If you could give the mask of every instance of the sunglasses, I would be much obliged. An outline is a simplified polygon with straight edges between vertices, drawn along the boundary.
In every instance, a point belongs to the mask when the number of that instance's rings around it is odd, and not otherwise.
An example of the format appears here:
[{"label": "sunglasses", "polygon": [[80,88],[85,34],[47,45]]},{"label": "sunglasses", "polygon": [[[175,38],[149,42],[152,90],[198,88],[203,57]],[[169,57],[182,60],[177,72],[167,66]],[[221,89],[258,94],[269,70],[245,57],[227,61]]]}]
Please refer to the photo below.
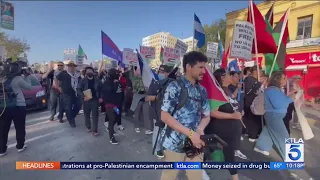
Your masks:
[{"label": "sunglasses", "polygon": [[60,67],[65,65],[58,65]]}]

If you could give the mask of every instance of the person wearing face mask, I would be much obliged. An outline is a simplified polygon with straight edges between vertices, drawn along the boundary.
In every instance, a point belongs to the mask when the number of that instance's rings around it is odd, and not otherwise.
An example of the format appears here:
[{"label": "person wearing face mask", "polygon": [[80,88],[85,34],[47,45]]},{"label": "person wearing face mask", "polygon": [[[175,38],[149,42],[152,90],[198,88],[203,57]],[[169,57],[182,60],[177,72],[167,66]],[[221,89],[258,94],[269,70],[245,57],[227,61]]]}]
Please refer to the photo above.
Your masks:
[{"label": "person wearing face mask", "polygon": [[[169,66],[165,65],[160,65],[158,73],[159,81],[157,81],[153,80],[149,87],[148,91],[147,96],[145,99],[148,105],[150,101],[151,106],[150,111],[151,119],[151,123],[155,124],[156,122],[156,115],[155,111],[156,107],[155,101],[156,99],[156,95],[157,95],[160,88],[162,88],[163,84],[166,82],[166,78],[167,78],[171,70],[171,69]],[[155,125],[154,125],[153,129],[152,146],[153,147],[154,147],[159,129],[159,127]],[[155,149],[155,155],[159,158],[163,158],[164,156],[163,152],[160,147],[160,145],[158,142]]]},{"label": "person wearing face mask", "polygon": [[119,81],[119,74],[117,70],[113,68],[111,69],[110,69],[108,73],[109,75],[108,79],[105,81],[102,87],[102,97],[105,105],[106,111],[106,115],[109,121],[108,126],[109,135],[110,141],[113,144],[118,144],[118,141],[115,139],[114,134],[115,133],[114,129],[114,125],[118,122],[120,122],[121,116],[121,105],[123,104],[124,98],[124,93],[120,82]]},{"label": "person wearing face mask", "polygon": [[[100,93],[101,85],[100,80],[95,76],[94,75],[94,69],[91,67],[86,67],[84,71],[85,76],[83,78],[78,85],[78,93],[81,99],[81,97],[82,97],[84,101],[83,106],[84,115],[85,119],[85,123],[88,132],[92,132],[94,136],[98,135],[97,127],[98,127],[98,111],[99,103],[103,102],[102,101],[100,97]],[[92,112],[92,121],[90,120],[90,116]],[[92,93],[88,93],[86,92],[91,92]]]}]

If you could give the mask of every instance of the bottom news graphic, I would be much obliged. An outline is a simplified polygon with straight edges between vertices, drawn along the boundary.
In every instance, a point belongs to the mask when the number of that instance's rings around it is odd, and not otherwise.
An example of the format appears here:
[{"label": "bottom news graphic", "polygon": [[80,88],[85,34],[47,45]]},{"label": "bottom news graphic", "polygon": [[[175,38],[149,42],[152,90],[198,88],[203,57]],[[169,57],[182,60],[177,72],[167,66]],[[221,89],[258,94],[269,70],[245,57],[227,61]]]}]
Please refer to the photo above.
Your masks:
[{"label": "bottom news graphic", "polygon": [[275,162],[239,162],[235,163],[219,162],[16,162],[16,169],[19,170],[89,170],[87,169],[96,170],[100,170],[104,169],[117,170],[134,169],[138,170],[149,169],[159,170],[164,169],[191,170],[208,169],[242,169],[261,170],[265,169],[274,170],[295,170],[304,169],[304,163],[297,163]]}]

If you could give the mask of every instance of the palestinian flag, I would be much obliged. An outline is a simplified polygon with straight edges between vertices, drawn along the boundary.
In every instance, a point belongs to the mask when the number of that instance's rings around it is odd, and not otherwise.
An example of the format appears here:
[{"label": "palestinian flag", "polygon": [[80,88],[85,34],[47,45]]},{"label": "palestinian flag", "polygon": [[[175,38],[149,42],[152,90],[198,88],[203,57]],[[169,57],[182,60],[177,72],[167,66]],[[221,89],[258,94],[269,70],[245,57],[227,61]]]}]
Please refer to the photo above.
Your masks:
[{"label": "palestinian flag", "polygon": [[[272,32],[270,28],[267,24],[264,18],[255,4],[251,1],[250,1],[251,6],[249,6],[248,10],[248,14],[247,21],[255,25],[256,39],[258,48],[257,46],[258,53],[272,53],[276,54],[277,50],[276,44],[272,36]],[[255,53],[255,44],[253,41],[252,52],[254,55]],[[253,12],[252,14],[251,12],[251,7],[252,5]],[[252,15],[253,13],[254,19],[254,23]]]},{"label": "palestinian flag", "polygon": [[275,27],[273,31],[273,37],[275,41],[276,43],[277,41],[277,46],[280,46],[277,58],[275,59],[275,55],[273,54],[267,54],[265,55],[265,59],[266,73],[269,74],[270,74],[274,59],[276,61],[274,66],[273,71],[279,71],[284,70],[284,66],[286,57],[286,45],[289,41],[288,21],[288,17],[290,9],[286,11],[286,12],[282,17]]},{"label": "palestinian flag", "polygon": [[273,14],[274,10],[274,4],[275,4],[274,2],[268,11],[265,16],[265,20],[268,26],[268,29],[269,27],[271,32],[273,29],[274,15],[273,16],[274,12]]},{"label": "palestinian flag", "polygon": [[218,84],[216,80],[207,67],[205,69],[205,73],[201,82],[201,85],[205,87],[206,90],[208,95],[208,99],[210,107],[210,110],[213,110],[227,103],[228,103],[228,99],[225,94],[224,92]]},{"label": "palestinian flag", "polygon": [[87,58],[87,56],[84,52],[81,46],[79,44],[78,51],[78,56],[82,57],[83,56],[86,60]]}]

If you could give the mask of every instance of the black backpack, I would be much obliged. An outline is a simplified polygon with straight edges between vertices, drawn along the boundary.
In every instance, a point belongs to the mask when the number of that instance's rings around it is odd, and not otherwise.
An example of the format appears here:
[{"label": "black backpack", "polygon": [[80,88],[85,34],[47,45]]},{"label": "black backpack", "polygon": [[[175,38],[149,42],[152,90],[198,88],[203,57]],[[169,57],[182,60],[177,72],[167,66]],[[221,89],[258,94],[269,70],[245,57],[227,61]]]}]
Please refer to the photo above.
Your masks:
[{"label": "black backpack", "polygon": [[8,78],[10,79],[3,79],[1,83],[0,84],[0,107],[1,113],[4,109],[9,108],[11,108],[16,107],[17,99],[16,100],[17,95],[14,92],[12,88],[11,83],[13,78]]},{"label": "black backpack", "polygon": [[177,79],[167,78],[157,83],[161,83],[161,87],[157,92],[155,103],[156,122],[155,125],[161,128],[165,127],[165,123],[161,120],[161,108],[163,101],[164,95],[167,87],[171,82],[176,81],[181,88],[181,91],[179,97],[178,104],[175,106],[173,111],[171,115],[173,116],[176,111],[180,109],[184,106],[188,99],[188,91],[186,87],[185,88],[185,84],[181,79]]}]

